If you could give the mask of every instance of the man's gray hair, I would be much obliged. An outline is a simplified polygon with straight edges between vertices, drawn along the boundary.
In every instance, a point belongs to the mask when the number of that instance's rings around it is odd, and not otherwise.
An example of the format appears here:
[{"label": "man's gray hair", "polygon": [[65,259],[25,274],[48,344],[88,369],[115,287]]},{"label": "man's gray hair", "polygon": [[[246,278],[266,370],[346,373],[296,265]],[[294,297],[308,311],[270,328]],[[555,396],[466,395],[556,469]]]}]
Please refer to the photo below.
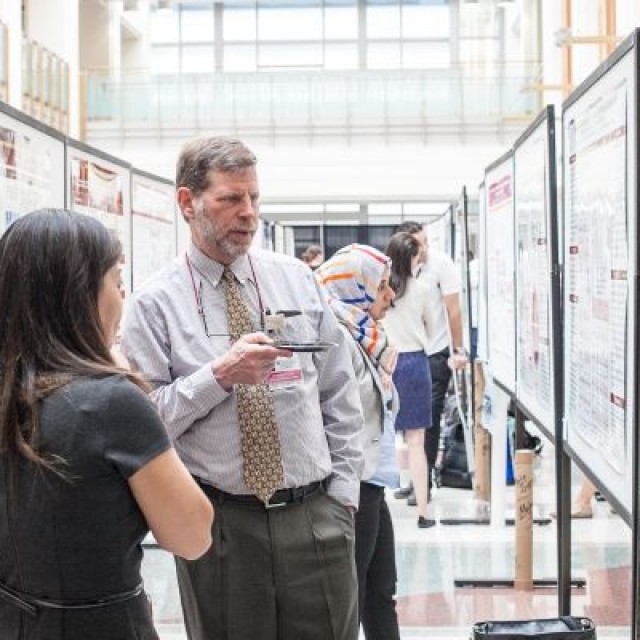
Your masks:
[{"label": "man's gray hair", "polygon": [[176,187],[187,187],[197,196],[209,187],[209,172],[216,171],[227,173],[231,173],[255,166],[257,162],[255,155],[240,140],[229,137],[218,136],[197,139],[189,142],[183,146],[178,159],[176,173]]}]

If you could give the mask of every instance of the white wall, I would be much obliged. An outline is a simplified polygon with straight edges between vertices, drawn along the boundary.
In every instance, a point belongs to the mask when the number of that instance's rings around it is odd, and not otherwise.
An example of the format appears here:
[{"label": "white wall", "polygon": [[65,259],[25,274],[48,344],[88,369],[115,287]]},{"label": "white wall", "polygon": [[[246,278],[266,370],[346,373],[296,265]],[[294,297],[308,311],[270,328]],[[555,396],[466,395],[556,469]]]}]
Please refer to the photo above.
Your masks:
[{"label": "white wall", "polygon": [[[458,197],[462,186],[466,185],[470,194],[475,194],[486,166],[507,150],[508,144],[480,144],[386,145],[382,139],[375,144],[356,146],[317,146],[291,145],[274,147],[248,143],[257,156],[263,202],[366,201],[448,201]],[[92,139],[91,143],[147,171],[173,179],[177,154],[183,141],[168,143],[161,147],[146,148],[140,141],[125,148],[108,146],[106,142]]]}]

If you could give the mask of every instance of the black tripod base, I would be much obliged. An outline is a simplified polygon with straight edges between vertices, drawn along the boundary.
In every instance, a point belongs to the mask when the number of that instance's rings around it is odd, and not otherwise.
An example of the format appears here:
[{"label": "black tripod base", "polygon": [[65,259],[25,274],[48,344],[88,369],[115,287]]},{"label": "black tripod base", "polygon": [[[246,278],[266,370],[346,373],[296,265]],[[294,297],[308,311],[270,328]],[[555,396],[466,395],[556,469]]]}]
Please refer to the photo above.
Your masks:
[{"label": "black tripod base", "polygon": [[[514,579],[491,578],[487,579],[465,578],[454,579],[454,586],[457,588],[514,588]],[[557,588],[557,579],[538,579],[533,581],[533,588]],[[586,588],[586,580],[581,578],[573,578],[570,583],[571,588],[582,589]]]}]

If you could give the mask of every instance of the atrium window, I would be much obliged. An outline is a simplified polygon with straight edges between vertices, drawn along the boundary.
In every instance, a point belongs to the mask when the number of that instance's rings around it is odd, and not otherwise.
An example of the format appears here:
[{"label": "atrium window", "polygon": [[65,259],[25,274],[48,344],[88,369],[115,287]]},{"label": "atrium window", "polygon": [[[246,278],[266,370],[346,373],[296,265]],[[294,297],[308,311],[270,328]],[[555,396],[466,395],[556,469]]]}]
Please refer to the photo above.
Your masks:
[{"label": "atrium window", "polygon": [[152,11],[151,18],[151,41],[154,43],[178,43],[180,34],[179,27],[179,14],[176,10],[166,9]]},{"label": "atrium window", "polygon": [[189,43],[194,42],[212,44],[214,39],[214,18],[213,7],[203,9],[191,10],[182,9],[180,13],[180,23],[181,41]]},{"label": "atrium window", "polygon": [[295,6],[284,8],[272,7],[265,3],[258,2],[258,38],[263,41],[307,41],[314,40],[319,42],[322,38],[322,8],[318,6]]}]

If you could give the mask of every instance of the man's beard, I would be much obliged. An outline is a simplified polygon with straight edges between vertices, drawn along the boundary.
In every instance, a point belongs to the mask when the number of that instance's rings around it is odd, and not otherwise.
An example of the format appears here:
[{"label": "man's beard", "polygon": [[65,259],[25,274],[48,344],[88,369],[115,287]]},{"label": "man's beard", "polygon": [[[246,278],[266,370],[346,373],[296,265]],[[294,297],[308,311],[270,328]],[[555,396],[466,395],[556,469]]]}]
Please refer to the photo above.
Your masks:
[{"label": "man's beard", "polygon": [[205,215],[204,206],[201,202],[195,209],[195,219],[198,226],[198,230],[205,247],[213,253],[222,252],[233,261],[238,257],[247,253],[249,249],[249,245],[234,242],[229,236],[220,237],[224,232],[222,228],[213,220]]}]

